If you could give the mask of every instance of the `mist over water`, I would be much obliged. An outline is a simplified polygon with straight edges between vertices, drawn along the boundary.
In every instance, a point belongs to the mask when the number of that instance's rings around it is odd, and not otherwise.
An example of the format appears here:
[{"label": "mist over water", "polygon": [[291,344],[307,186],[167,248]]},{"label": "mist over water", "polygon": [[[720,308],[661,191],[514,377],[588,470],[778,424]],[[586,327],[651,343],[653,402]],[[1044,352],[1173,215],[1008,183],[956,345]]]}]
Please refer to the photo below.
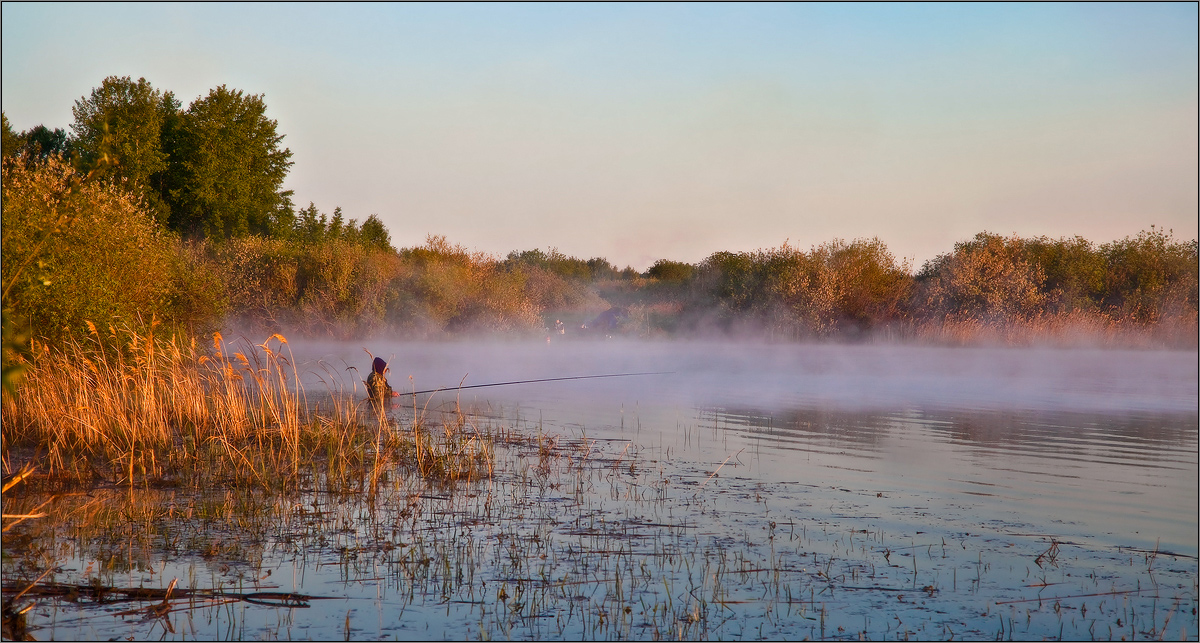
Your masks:
[{"label": "mist over water", "polygon": [[[770,410],[816,407],[855,410],[918,408],[1026,411],[1135,412],[1187,413],[1197,410],[1197,352],[1079,349],[955,348],[884,345],[832,345],[611,341],[411,343],[374,343],[366,347],[389,362],[391,383],[398,392],[521,380],[620,373],[669,371],[664,375],[519,385],[463,391],[471,398],[510,400],[539,396],[552,387],[552,396],[593,398],[600,393],[630,402],[666,402],[706,407],[747,406]],[[345,367],[357,367],[359,381],[368,371],[370,360],[360,344],[294,344],[301,372],[314,370],[319,359],[346,377],[346,385],[353,384],[357,376]],[[309,374],[305,386],[321,385]]]}]

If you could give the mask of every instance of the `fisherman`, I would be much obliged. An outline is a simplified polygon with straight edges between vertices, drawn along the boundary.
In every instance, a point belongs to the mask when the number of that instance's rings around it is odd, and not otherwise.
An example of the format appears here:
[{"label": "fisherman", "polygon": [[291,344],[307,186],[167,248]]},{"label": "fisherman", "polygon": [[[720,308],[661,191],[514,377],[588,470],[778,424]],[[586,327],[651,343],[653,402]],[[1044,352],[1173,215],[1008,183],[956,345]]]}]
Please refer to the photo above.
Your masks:
[{"label": "fisherman", "polygon": [[386,362],[378,356],[373,359],[372,371],[366,382],[369,397],[373,402],[381,404],[389,398],[398,396],[387,381],[386,376],[388,369]]},{"label": "fisherman", "polygon": [[565,326],[561,320],[556,320],[555,324],[556,332],[561,335],[565,334]]}]

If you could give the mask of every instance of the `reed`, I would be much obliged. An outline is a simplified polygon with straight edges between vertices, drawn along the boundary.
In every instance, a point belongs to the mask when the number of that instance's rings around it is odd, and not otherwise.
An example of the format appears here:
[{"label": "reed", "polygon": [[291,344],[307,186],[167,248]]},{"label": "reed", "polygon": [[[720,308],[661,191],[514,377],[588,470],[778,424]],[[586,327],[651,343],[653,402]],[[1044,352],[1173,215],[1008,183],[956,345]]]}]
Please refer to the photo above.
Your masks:
[{"label": "reed", "polygon": [[108,328],[106,334],[89,322],[86,337],[71,337],[58,348],[36,343],[23,385],[3,402],[3,456],[7,468],[10,461],[37,461],[45,473],[62,480],[136,484],[201,485],[219,483],[281,489],[309,481],[335,489],[368,488],[373,491],[391,467],[411,467],[422,476],[447,483],[490,473],[490,437],[474,428],[460,412],[443,415],[441,430],[430,430],[424,414],[402,429],[385,412],[374,410],[335,380],[327,382],[328,403],[310,403],[284,336],[276,333],[259,345],[244,339],[231,343],[215,333],[210,348],[188,339],[155,337],[153,324],[143,330]]}]

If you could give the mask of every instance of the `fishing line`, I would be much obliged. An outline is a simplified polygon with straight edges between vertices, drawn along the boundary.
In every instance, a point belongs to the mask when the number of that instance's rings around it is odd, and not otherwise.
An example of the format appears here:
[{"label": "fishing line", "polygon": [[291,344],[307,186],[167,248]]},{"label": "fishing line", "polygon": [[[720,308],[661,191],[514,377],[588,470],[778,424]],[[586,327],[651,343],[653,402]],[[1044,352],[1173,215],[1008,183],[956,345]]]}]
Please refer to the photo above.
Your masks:
[{"label": "fishing line", "polygon": [[446,391],[510,385],[544,382],[590,379],[669,374],[673,374],[675,372],[638,372],[636,373],[628,373],[549,378],[514,381],[463,386],[451,388],[441,388],[402,393],[402,395],[416,395]]}]

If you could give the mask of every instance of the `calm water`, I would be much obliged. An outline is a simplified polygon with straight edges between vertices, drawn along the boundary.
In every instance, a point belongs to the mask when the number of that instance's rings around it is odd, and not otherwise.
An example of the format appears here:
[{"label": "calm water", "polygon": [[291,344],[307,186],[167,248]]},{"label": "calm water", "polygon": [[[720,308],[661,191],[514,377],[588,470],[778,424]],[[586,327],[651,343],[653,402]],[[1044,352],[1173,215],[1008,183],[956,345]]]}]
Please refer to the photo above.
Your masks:
[{"label": "calm water", "polygon": [[[299,609],[240,603],[181,611],[171,625],[111,615],[128,608],[44,601],[29,616],[38,638],[429,638],[1053,638],[1197,638],[1197,353],[1183,352],[594,342],[372,345],[372,352],[389,360],[397,391],[550,377],[655,371],[669,374],[484,388],[419,396],[418,407],[433,413],[457,401],[484,425],[510,427],[532,441],[503,455],[512,474],[452,492],[401,485],[375,506],[358,497],[241,498],[274,519],[247,527],[230,520],[186,520],[138,551],[121,550],[125,537],[61,536],[61,582],[77,582],[105,568],[114,583],[163,587],[176,576],[185,587],[297,592],[326,598]],[[358,345],[293,345],[314,400],[332,381],[349,388],[370,360]],[[148,491],[143,503],[197,516],[230,499]],[[559,455],[548,464],[538,457],[536,438],[558,439]],[[392,412],[401,423],[413,416],[410,397]]]}]

